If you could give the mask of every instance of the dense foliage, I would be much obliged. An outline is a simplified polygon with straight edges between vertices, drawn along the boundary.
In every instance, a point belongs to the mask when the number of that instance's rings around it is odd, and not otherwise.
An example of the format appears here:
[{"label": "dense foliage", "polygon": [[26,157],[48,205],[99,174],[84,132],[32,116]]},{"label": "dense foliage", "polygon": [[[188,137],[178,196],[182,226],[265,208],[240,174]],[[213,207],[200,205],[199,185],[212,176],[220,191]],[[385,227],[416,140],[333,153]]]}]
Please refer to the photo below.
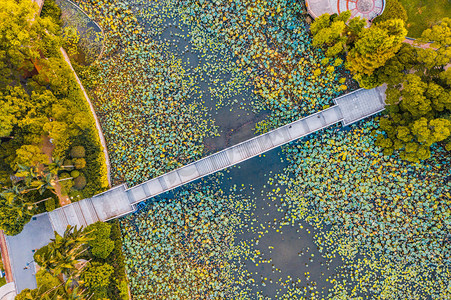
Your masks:
[{"label": "dense foliage", "polygon": [[[62,236],[55,232],[55,238],[47,245],[37,250],[34,256],[34,261],[41,267],[37,275],[38,288],[33,290],[26,289],[18,295],[19,299],[30,299],[26,297],[44,299],[72,299],[69,295],[76,295],[82,299],[102,299],[121,300],[128,299],[128,292],[127,281],[123,264],[124,258],[121,251],[122,244],[120,234],[118,235],[119,226],[117,222],[111,224],[98,222],[88,226],[85,230],[69,227]],[[102,257],[98,257],[100,244],[105,242],[111,246],[106,252],[101,250]]]},{"label": "dense foliage", "polygon": [[[2,195],[0,201],[4,203],[0,207],[0,224],[7,234],[17,234],[32,214],[42,211],[46,206],[39,201],[52,198],[54,202],[57,197],[51,193],[46,193],[43,187],[54,190],[56,185],[61,185],[61,191],[58,186],[55,193],[59,196],[86,197],[97,193],[107,188],[106,168],[101,146],[89,108],[71,70],[64,60],[60,48],[64,41],[61,36],[61,28],[55,23],[61,12],[51,3],[46,5],[42,17],[36,16],[37,6],[26,0],[17,1],[7,0],[0,8],[0,43],[3,50],[0,54],[0,155]],[[73,187],[73,178],[63,172],[64,168],[48,170],[43,175],[42,169],[49,169],[51,164],[58,164],[59,158],[67,157],[72,146],[83,146],[86,150],[86,157],[79,160],[76,166],[82,172],[87,182],[77,183],[78,192]],[[34,168],[36,176],[27,175],[30,180],[23,180],[24,176],[18,174],[20,166]],[[36,184],[51,176],[54,184]],[[59,184],[59,175],[67,178]],[[4,198],[14,195],[13,201]],[[38,202],[43,204],[32,205]],[[33,191],[39,189],[39,193]]]},{"label": "dense foliage", "polygon": [[386,21],[392,19],[401,19],[406,25],[408,18],[407,13],[405,9],[401,3],[397,0],[385,0],[385,7],[383,12],[380,16],[376,17],[373,21],[373,23],[377,23]]},{"label": "dense foliage", "polygon": [[313,44],[322,48],[326,51],[326,55],[330,57],[336,56],[342,53],[346,54],[346,67],[359,82],[361,86],[368,88],[375,87],[377,84],[371,76],[376,70],[384,65],[386,61],[395,56],[395,53],[399,50],[407,32],[401,19],[390,19],[383,22],[379,22],[368,28],[364,28],[366,21],[359,17],[350,19],[351,15],[350,10],[337,15],[333,15],[325,14],[316,19],[313,23],[311,29],[313,36]]},{"label": "dense foliage", "polygon": [[451,100],[451,71],[445,69],[451,60],[450,48],[451,30],[450,19],[446,18],[439,24],[425,31],[420,42],[433,41],[430,45],[422,45],[413,47],[408,44],[401,44],[406,33],[402,20],[394,18],[379,22],[367,29],[360,29],[357,34],[357,39],[353,33],[354,24],[360,20],[351,19],[347,25],[343,22],[349,19],[350,13],[343,13],[339,16],[322,15],[312,25],[312,31],[316,45],[327,49],[329,55],[334,56],[346,50],[346,66],[363,87],[370,88],[387,83],[387,92],[388,115],[380,119],[380,125],[384,133],[378,136],[377,145],[383,147],[385,155],[390,155],[396,150],[403,159],[415,162],[426,159],[430,157],[430,147],[438,142],[445,141],[447,150],[451,150],[451,121],[450,116]]},{"label": "dense foliage", "polygon": [[428,48],[404,45],[400,52],[375,74],[378,82],[385,82],[388,86],[387,93],[388,115],[381,119],[380,124],[385,133],[378,136],[378,145],[384,148],[384,152],[388,155],[397,150],[403,159],[416,162],[430,157],[430,147],[438,142],[445,142],[447,151],[451,151],[451,69],[445,69],[451,60],[451,19],[445,18],[440,24],[426,30],[422,36],[422,41],[434,41]]},{"label": "dense foliage", "polygon": [[97,222],[88,226],[86,230],[91,231],[90,235],[93,239],[88,243],[91,248],[90,250],[93,256],[104,259],[109,256],[114,247],[114,241],[110,239],[111,226],[109,224],[101,222]]}]

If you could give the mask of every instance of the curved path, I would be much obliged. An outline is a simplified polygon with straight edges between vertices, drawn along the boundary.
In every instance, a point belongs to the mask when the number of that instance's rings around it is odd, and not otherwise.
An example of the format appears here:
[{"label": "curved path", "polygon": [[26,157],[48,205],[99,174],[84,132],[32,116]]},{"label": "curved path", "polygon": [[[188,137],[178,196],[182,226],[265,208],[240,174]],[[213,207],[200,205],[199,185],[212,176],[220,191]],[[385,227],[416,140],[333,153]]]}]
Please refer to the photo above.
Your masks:
[{"label": "curved path", "polygon": [[98,221],[105,221],[123,216],[136,211],[136,205],[141,202],[213,173],[234,165],[278,147],[340,122],[345,126],[380,112],[385,109],[385,86],[369,90],[361,89],[334,99],[335,105],[331,107],[271,131],[218,152],[175,170],[128,189],[126,184],[115,187],[101,194],[59,208],[48,213],[53,229],[62,235],[67,225],[83,227]]},{"label": "curved path", "polygon": [[94,118],[96,127],[101,145],[102,145],[107,171],[108,184],[111,186],[111,182],[110,169],[111,169],[109,157],[105,140],[101,126],[96,114],[94,107],[78,76],[75,71],[65,50],[61,46],[60,50],[66,62],[69,66],[72,71],[75,78],[90,108],[92,114]]}]

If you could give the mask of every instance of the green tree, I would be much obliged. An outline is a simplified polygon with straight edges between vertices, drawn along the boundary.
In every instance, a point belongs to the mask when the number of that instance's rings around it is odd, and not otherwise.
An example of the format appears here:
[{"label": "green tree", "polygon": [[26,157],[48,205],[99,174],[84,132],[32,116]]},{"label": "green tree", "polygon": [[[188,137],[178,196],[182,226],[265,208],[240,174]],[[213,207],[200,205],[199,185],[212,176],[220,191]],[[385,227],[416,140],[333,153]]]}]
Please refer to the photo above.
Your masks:
[{"label": "green tree", "polygon": [[83,146],[73,146],[70,152],[71,157],[74,158],[81,158],[85,157],[86,154],[85,149]]},{"label": "green tree", "polygon": [[354,47],[348,53],[346,65],[347,67],[355,77],[358,80],[365,76],[371,76],[377,68],[383,67],[388,60],[395,56],[401,47],[402,42],[405,38],[407,31],[404,27],[403,21],[399,19],[394,19],[376,24],[367,29],[362,31]]},{"label": "green tree", "polygon": [[425,31],[423,35],[423,41],[432,40],[432,47],[425,49],[404,44],[397,56],[389,60],[385,66],[375,71],[379,81],[387,83],[386,99],[388,115],[380,120],[380,127],[385,132],[377,137],[377,144],[383,148],[385,154],[391,154],[395,149],[402,158],[414,162],[429,158],[430,154],[430,146],[440,142],[447,143],[446,149],[451,151],[450,130],[451,88],[451,72],[445,68],[451,60],[451,50],[450,46],[451,36],[450,19],[445,19],[441,23]]},{"label": "green tree", "polygon": [[112,266],[106,263],[103,264],[95,262],[88,266],[87,268],[82,274],[82,278],[84,282],[85,286],[86,286],[92,291],[101,291],[105,289],[109,285],[111,281],[111,275],[113,274],[114,270]]},{"label": "green tree", "polygon": [[92,239],[88,243],[91,248],[90,251],[93,256],[104,259],[108,257],[115,247],[114,242],[110,238],[111,229],[111,225],[107,223],[101,222],[97,222],[92,224],[87,227],[87,230],[91,232],[89,235]]},{"label": "green tree", "polygon": [[[82,230],[75,227],[68,226],[63,235],[62,236],[55,232],[55,238],[46,246],[40,249],[35,253],[34,258],[35,262],[42,268],[54,276],[64,275],[68,278],[72,278],[79,275],[79,268],[76,267],[81,261],[80,259],[82,255],[87,249],[87,243],[90,239],[88,236],[88,232]],[[59,280],[64,281],[61,276]]]},{"label": "green tree", "polygon": [[8,204],[4,198],[0,197],[0,228],[8,235],[12,236],[20,233],[26,223],[30,220],[32,215],[34,215],[34,211],[29,209],[30,207],[28,204],[11,206]]},{"label": "green tree", "polygon": [[12,82],[18,82],[24,71],[30,71],[33,67],[33,62],[38,59],[60,43],[58,38],[55,35],[59,29],[50,19],[35,18],[36,13],[38,8],[36,4],[30,0],[23,0],[19,1],[9,0],[5,0],[0,7],[0,50],[0,82],[0,86],[4,87],[8,85]]},{"label": "green tree", "polygon": [[385,21],[374,24],[368,28],[364,28],[366,21],[359,18],[355,18],[349,19],[351,15],[350,10],[337,15],[331,15],[325,14],[319,17],[312,23],[311,30],[313,37],[313,45],[323,48],[328,57],[336,56],[343,53],[347,56],[346,68],[350,70],[356,80],[357,79],[362,87],[371,88],[380,84],[379,78],[374,73],[386,64],[400,49],[407,31],[404,27],[404,22],[400,19],[389,19]]},{"label": "green tree", "polygon": [[16,160],[13,162],[17,165],[19,164],[23,165],[34,166],[48,162],[48,157],[44,154],[39,146],[33,145],[23,145],[18,149],[16,151]]},{"label": "green tree", "polygon": [[311,26],[311,31],[313,35],[313,45],[321,47],[326,50],[326,56],[332,57],[344,52],[347,53],[349,47],[356,39],[366,24],[365,20],[358,18],[348,19],[352,16],[350,11],[346,11],[338,15],[323,14],[314,21]]}]

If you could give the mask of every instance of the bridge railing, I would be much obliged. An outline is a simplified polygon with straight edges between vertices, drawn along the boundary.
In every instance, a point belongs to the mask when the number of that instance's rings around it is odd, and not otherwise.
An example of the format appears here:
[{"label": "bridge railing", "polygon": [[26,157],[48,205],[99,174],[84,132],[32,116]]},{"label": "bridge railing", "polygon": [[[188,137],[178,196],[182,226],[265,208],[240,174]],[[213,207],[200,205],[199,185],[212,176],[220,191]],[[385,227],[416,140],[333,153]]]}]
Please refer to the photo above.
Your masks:
[{"label": "bridge railing", "polygon": [[125,190],[129,196],[130,202],[134,205],[140,202],[185,184],[209,175],[218,171],[234,165],[270,150],[332,125],[343,120],[343,116],[338,106],[333,106],[278,128],[235,145],[177,169]]}]

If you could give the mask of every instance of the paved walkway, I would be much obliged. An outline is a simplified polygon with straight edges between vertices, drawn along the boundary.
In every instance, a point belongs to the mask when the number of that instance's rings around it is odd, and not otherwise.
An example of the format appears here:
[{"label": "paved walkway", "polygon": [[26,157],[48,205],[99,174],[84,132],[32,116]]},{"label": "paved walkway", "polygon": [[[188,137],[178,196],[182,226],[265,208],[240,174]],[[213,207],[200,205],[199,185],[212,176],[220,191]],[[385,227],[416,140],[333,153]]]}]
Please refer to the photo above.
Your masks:
[{"label": "paved walkway", "polygon": [[16,293],[14,282],[10,282],[0,287],[0,300],[14,300]]},{"label": "paved walkway", "polygon": [[135,211],[136,204],[213,173],[234,165],[285,144],[303,137],[339,122],[346,126],[384,110],[385,104],[385,87],[379,87],[371,90],[360,89],[338,98],[334,99],[335,105],[325,110],[318,112],[269,132],[233,146],[136,186],[129,188],[125,185],[118,186],[92,198],[82,200],[63,207],[58,208],[48,214],[54,230],[62,234],[67,225],[86,226],[97,221],[104,221],[122,216]]},{"label": "paved walkway", "polygon": [[47,212],[33,217],[31,221],[25,225],[21,233],[15,236],[6,236],[6,241],[9,253],[13,277],[17,293],[27,288],[32,289],[37,287],[35,275],[34,275],[36,271],[32,262],[33,260],[33,254],[32,250],[41,248],[49,243],[54,236],[53,230]]},{"label": "paved walkway", "polygon": [[103,151],[106,163],[107,169],[108,184],[111,186],[110,165],[109,157],[105,140],[101,126],[96,114],[95,110],[91,102],[89,97],[84,88],[78,76],[74,70],[71,63],[69,58],[65,50],[61,47],[60,50],[65,60],[71,69],[78,84],[90,108],[90,109],[95,121],[96,127],[98,133],[99,139],[103,148]]}]

